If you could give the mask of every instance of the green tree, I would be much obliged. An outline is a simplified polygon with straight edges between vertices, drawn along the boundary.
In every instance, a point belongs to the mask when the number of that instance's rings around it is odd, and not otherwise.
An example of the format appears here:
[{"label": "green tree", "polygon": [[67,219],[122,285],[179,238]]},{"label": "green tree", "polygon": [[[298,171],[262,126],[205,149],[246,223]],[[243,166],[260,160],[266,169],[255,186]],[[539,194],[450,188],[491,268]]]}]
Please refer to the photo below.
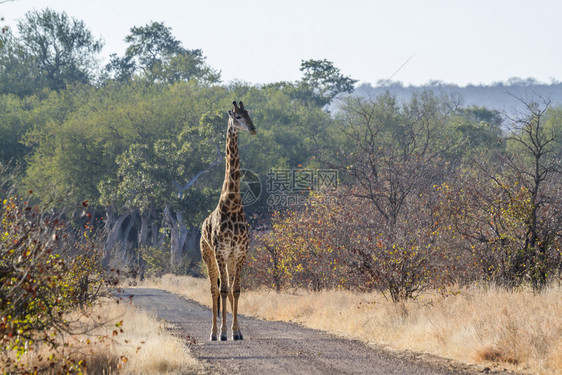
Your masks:
[{"label": "green tree", "polygon": [[182,43],[173,36],[171,28],[166,26],[161,22],[152,22],[144,26],[131,28],[130,34],[124,39],[129,45],[123,57],[112,55],[110,63],[106,67],[116,80],[127,81],[137,75],[152,82],[162,82],[171,83],[179,81],[187,81],[194,79],[214,84],[220,80],[220,73],[209,67],[205,62],[205,57],[200,49],[189,50],[182,47]]},{"label": "green tree", "polygon": [[18,24],[19,37],[16,37],[9,32],[3,38],[4,47],[0,51],[0,58],[2,62],[0,71],[1,89],[4,93],[10,92],[20,95],[26,95],[46,87],[55,90],[63,90],[68,83],[92,83],[97,72],[97,56],[102,49],[103,43],[94,37],[82,21],[69,17],[65,12],[59,13],[48,8],[40,11],[29,11]]},{"label": "green tree", "polygon": [[43,78],[39,72],[33,68],[32,62],[21,44],[13,34],[11,29],[8,28],[4,34],[0,38],[2,46],[0,49],[0,93],[10,93],[22,96],[28,95],[38,88],[44,87],[45,83]]},{"label": "green tree", "polygon": [[451,114],[451,117],[448,123],[449,135],[452,138],[454,145],[447,153],[447,158],[452,162],[458,163],[463,159],[473,159],[483,157],[482,154],[502,153],[505,149],[504,135],[502,129],[503,123],[503,119],[498,111],[490,110],[486,108],[473,106],[468,108],[461,108]]},{"label": "green tree", "polygon": [[268,84],[262,87],[267,91],[281,91],[292,99],[308,103],[309,105],[324,108],[330,104],[339,95],[345,93],[352,93],[354,90],[354,85],[358,81],[342,74],[339,68],[335,67],[331,61],[325,60],[309,60],[301,62],[300,71],[304,73],[301,80],[294,82],[289,82],[285,81]]},{"label": "green tree", "polygon": [[32,151],[27,158],[28,163],[24,182],[28,188],[34,190],[43,201],[51,201],[54,197],[64,196],[69,198],[75,204],[85,200],[96,202],[100,196],[96,186],[99,181],[115,172],[115,156],[123,151],[123,133],[133,136],[129,130],[127,122],[117,129],[109,117],[114,113],[116,102],[110,102],[117,97],[108,90],[99,91],[87,86],[75,86],[61,92],[51,92],[38,103],[31,113],[36,123],[35,128],[26,134],[24,142]]},{"label": "green tree", "polygon": [[300,88],[308,91],[310,96],[318,105],[322,107],[331,103],[336,96],[342,93],[352,93],[354,90],[354,85],[358,81],[342,74],[339,68],[335,67],[332,62],[325,59],[321,60],[313,60],[301,61],[300,71],[303,72],[303,79],[298,83]]},{"label": "green tree", "polygon": [[15,95],[10,94],[8,95],[0,95],[0,163],[6,163],[11,162],[14,164],[23,165],[25,156],[30,151],[22,142],[25,133],[32,128],[33,124],[29,120],[28,108],[33,105],[33,100],[19,98]]},{"label": "green tree", "polygon": [[[167,217],[170,227],[178,228],[182,233],[199,223],[200,216],[207,212],[208,197],[216,190],[208,188],[209,180],[185,186],[202,172],[218,160],[216,145],[226,126],[226,121],[207,121],[218,108],[227,108],[226,91],[220,87],[201,86],[194,82],[181,82],[171,85],[148,85],[140,80],[126,84],[108,82],[99,88],[84,86],[69,86],[65,91],[45,93],[42,97],[29,97],[29,123],[35,123],[34,129],[26,134],[25,143],[32,151],[29,157],[24,180],[26,188],[34,191],[41,200],[48,202],[54,197],[67,196],[70,202],[90,201],[96,210],[105,211],[108,236],[106,255],[115,246],[122,256],[134,255],[128,251],[141,244],[160,246],[163,240],[160,230],[163,216]],[[187,237],[182,242],[192,250],[197,250]]]}]

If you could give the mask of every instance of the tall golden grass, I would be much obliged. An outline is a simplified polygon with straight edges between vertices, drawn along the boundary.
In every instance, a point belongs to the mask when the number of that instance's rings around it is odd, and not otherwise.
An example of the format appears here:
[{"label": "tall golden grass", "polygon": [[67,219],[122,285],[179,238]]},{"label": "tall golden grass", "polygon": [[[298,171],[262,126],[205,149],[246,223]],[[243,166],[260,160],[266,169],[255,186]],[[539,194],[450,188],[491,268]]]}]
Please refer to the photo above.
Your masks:
[{"label": "tall golden grass", "polygon": [[[109,313],[113,316],[121,316],[124,332],[118,343],[114,344],[112,351],[128,358],[127,362],[120,373],[125,374],[197,374],[203,372],[203,367],[189,352],[183,340],[173,335],[166,330],[166,323],[147,313],[141,311],[128,304],[113,304]],[[108,310],[104,309],[106,315]]]},{"label": "tall golden grass", "polygon": [[[79,313],[74,314],[67,319],[81,319],[83,324],[80,330],[89,332],[85,334],[66,335],[60,339],[68,345],[67,353],[77,361],[80,360],[86,362],[86,374],[171,374],[198,374],[203,372],[203,367],[188,351],[183,341],[167,332],[165,322],[160,321],[129,304],[123,303],[118,304],[114,301],[108,299],[92,307],[88,312],[90,316],[100,318],[92,320],[88,318],[80,317]],[[45,365],[45,360],[49,355],[45,348],[27,352],[21,360],[28,364],[40,368]],[[58,372],[56,367],[53,371]]]},{"label": "tall golden grass", "polygon": [[[375,293],[357,293],[341,290],[331,290],[319,292],[298,291],[278,293],[268,290],[242,292],[239,312],[268,320],[292,321],[314,328],[394,349],[429,353],[463,362],[538,374],[562,374],[562,287],[554,286],[537,295],[528,289],[510,293],[500,289],[473,286],[449,294],[429,293],[420,299],[394,303]],[[204,279],[166,275],[155,282],[158,287],[191,298],[204,305],[211,304],[209,281]]]}]

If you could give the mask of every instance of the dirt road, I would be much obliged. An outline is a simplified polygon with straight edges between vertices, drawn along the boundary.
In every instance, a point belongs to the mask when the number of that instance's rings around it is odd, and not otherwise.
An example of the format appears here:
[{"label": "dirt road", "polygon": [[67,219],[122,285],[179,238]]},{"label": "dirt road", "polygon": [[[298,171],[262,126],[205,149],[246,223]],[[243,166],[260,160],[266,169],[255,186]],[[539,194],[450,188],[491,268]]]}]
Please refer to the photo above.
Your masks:
[{"label": "dirt road", "polygon": [[[242,316],[240,322],[244,340],[240,341],[209,341],[211,314],[209,309],[197,303],[158,289],[132,288],[122,290],[116,295],[127,300],[133,295],[132,302],[144,310],[154,312],[157,317],[173,324],[175,333],[186,340],[193,355],[203,362],[210,373],[217,374],[419,374],[477,374],[475,369],[442,360],[436,360],[409,353],[395,354],[357,341],[344,339],[320,331],[304,328],[292,323],[264,321]],[[231,315],[228,322],[230,329]]]}]

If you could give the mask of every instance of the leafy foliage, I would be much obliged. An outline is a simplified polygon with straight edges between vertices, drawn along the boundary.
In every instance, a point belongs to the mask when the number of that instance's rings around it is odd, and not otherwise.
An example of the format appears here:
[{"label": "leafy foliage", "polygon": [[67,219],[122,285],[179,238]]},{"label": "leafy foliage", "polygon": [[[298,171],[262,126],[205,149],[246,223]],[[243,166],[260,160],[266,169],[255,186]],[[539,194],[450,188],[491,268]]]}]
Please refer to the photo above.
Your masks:
[{"label": "leafy foliage", "polygon": [[258,285],[263,284],[274,287],[278,290],[289,287],[309,288],[317,291],[326,288],[333,288],[346,285],[346,273],[342,270],[346,263],[340,258],[343,254],[338,243],[338,236],[332,232],[337,226],[336,221],[341,218],[337,215],[337,207],[320,204],[313,204],[305,207],[301,210],[290,211],[275,214],[272,220],[272,228],[270,232],[258,233],[254,239],[254,245],[248,261],[247,271],[249,275],[245,278]]},{"label": "leafy foliage", "polygon": [[123,82],[130,81],[133,77],[138,76],[151,82],[162,82],[171,83],[180,81],[199,80],[209,83],[217,83],[220,79],[220,73],[214,70],[205,64],[205,58],[199,49],[189,50],[182,47],[182,43],[173,36],[170,28],[159,22],[152,22],[144,26],[131,28],[130,33],[124,40],[129,44],[124,57],[119,57],[114,54],[106,68],[118,80]]},{"label": "leafy foliage", "polygon": [[57,337],[64,333],[73,331],[76,327],[74,322],[67,320],[66,314],[78,308],[85,307],[92,303],[98,296],[102,285],[102,273],[99,267],[99,255],[100,244],[91,226],[76,230],[69,227],[63,222],[61,217],[50,215],[16,197],[12,197],[4,201],[1,213],[0,250],[2,256],[0,263],[0,339],[2,346],[2,359],[12,373],[31,371],[19,363],[20,357],[29,351],[43,346],[48,348],[51,355],[43,360],[45,368],[53,366],[62,359],[67,359],[62,369],[67,372],[80,371],[84,364],[66,357],[69,351]]},{"label": "leafy foliage", "polygon": [[97,65],[96,56],[101,50],[103,45],[101,40],[96,40],[83,22],[69,17],[65,12],[59,13],[48,8],[44,10],[28,12],[18,24],[19,38],[9,33],[2,38],[4,46],[0,51],[0,67],[0,87],[3,93],[14,93],[20,95],[27,95],[45,88],[56,90],[63,90],[68,83],[92,83]]},{"label": "leafy foliage", "polygon": [[339,68],[335,67],[332,62],[325,59],[321,60],[312,60],[302,61],[300,70],[303,72],[303,77],[299,85],[312,93],[311,97],[315,100],[316,104],[321,107],[331,103],[334,98],[340,94],[345,93],[352,93],[354,90],[354,85],[358,81],[342,74]]}]

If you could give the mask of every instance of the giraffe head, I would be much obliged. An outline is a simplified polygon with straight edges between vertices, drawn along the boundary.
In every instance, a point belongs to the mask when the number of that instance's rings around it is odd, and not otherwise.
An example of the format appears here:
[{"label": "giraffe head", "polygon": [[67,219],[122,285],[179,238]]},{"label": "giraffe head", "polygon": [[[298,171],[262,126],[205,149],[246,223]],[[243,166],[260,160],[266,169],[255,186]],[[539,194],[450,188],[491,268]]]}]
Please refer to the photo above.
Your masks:
[{"label": "giraffe head", "polygon": [[237,101],[233,101],[234,108],[232,111],[228,110],[230,120],[235,128],[249,131],[250,134],[255,135],[257,132],[255,127],[252,121],[249,116],[248,111],[244,109],[244,104],[240,101],[238,106]]}]

